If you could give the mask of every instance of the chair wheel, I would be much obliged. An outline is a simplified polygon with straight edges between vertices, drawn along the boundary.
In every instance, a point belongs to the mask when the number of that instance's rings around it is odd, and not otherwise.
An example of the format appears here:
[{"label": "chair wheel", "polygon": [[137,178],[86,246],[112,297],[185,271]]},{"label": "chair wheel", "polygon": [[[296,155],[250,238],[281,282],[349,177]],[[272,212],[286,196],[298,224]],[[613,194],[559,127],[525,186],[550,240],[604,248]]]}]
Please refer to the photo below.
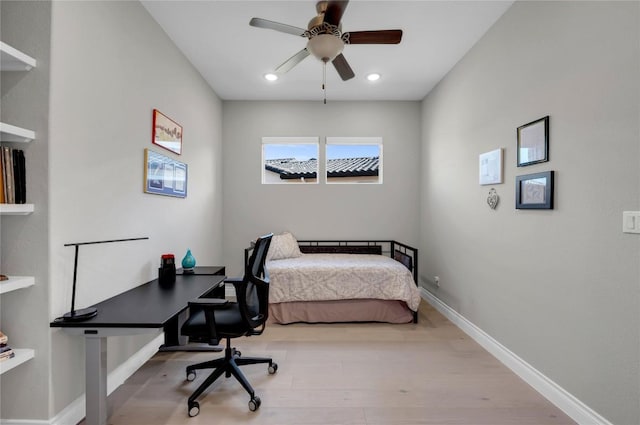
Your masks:
[{"label": "chair wheel", "polygon": [[260,407],[261,403],[261,401],[259,397],[256,396],[252,398],[251,399],[248,404],[250,412],[251,411],[255,411]]},{"label": "chair wheel", "polygon": [[194,370],[186,372],[188,373],[186,377],[187,381],[194,381],[196,377],[196,371]]},{"label": "chair wheel", "polygon": [[274,374],[276,373],[278,369],[278,365],[275,363],[274,363],[269,366],[268,371],[269,374]]},{"label": "chair wheel", "polygon": [[193,401],[195,402],[189,403],[189,408],[188,413],[189,417],[194,417],[198,415],[199,413],[199,404],[197,401]]}]

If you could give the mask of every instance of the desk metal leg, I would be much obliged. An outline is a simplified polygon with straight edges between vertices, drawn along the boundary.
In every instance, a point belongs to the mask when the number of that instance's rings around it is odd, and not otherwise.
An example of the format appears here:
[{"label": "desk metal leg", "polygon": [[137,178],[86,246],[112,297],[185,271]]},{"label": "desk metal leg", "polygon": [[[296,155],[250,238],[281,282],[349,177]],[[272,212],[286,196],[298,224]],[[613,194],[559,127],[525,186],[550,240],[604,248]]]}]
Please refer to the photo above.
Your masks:
[{"label": "desk metal leg", "polygon": [[107,421],[107,337],[92,336],[85,334],[85,368],[86,404],[86,425],[106,425]]}]

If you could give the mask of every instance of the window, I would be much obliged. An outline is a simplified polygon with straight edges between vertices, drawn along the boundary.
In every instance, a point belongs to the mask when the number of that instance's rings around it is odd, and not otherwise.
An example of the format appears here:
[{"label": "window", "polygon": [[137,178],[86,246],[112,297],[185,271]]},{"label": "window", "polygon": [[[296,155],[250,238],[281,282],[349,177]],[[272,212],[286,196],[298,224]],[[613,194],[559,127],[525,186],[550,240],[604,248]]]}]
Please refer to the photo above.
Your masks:
[{"label": "window", "polygon": [[357,183],[382,184],[382,138],[378,137],[326,137],[326,180],[328,184],[353,183]]},{"label": "window", "polygon": [[319,146],[317,137],[263,137],[262,142],[262,184],[277,184],[310,183],[317,184],[318,180],[318,158]]}]

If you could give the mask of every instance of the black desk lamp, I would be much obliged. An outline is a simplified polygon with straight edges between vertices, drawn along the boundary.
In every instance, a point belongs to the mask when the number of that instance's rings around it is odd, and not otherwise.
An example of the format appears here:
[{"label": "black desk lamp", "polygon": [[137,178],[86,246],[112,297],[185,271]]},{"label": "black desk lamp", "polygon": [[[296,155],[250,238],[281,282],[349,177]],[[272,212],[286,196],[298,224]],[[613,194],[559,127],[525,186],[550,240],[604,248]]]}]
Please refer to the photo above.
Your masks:
[{"label": "black desk lamp", "polygon": [[84,321],[96,316],[97,314],[97,309],[92,307],[76,310],[75,307],[76,282],[79,246],[82,245],[98,244],[129,241],[142,240],[150,239],[147,237],[141,237],[137,238],[133,238],[110,240],[88,242],[72,243],[64,244],[64,246],[75,246],[74,272],[73,277],[72,299],[70,312],[64,314],[61,319],[63,321]]}]

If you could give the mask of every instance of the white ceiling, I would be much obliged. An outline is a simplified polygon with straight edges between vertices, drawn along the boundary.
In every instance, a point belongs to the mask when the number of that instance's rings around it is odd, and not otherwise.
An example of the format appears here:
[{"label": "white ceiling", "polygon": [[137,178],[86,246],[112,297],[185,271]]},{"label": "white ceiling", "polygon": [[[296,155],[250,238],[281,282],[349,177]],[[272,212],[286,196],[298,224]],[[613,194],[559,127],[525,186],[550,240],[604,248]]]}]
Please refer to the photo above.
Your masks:
[{"label": "white ceiling", "polygon": [[[143,5],[221,98],[227,100],[322,100],[323,63],[311,55],[275,82],[268,82],[262,77],[306,46],[306,38],[249,26],[252,16],[304,28],[315,13],[315,0],[284,1],[206,0],[195,1],[163,0],[142,0]],[[351,0],[342,19],[343,31],[403,29],[403,39],[399,45],[346,45],[343,53],[357,76],[343,83],[330,63],[327,67],[327,99],[332,100],[421,100],[464,55],[511,5],[514,1],[428,1],[424,0],[394,1]],[[364,78],[371,72],[381,73],[382,78],[373,84]]]}]

